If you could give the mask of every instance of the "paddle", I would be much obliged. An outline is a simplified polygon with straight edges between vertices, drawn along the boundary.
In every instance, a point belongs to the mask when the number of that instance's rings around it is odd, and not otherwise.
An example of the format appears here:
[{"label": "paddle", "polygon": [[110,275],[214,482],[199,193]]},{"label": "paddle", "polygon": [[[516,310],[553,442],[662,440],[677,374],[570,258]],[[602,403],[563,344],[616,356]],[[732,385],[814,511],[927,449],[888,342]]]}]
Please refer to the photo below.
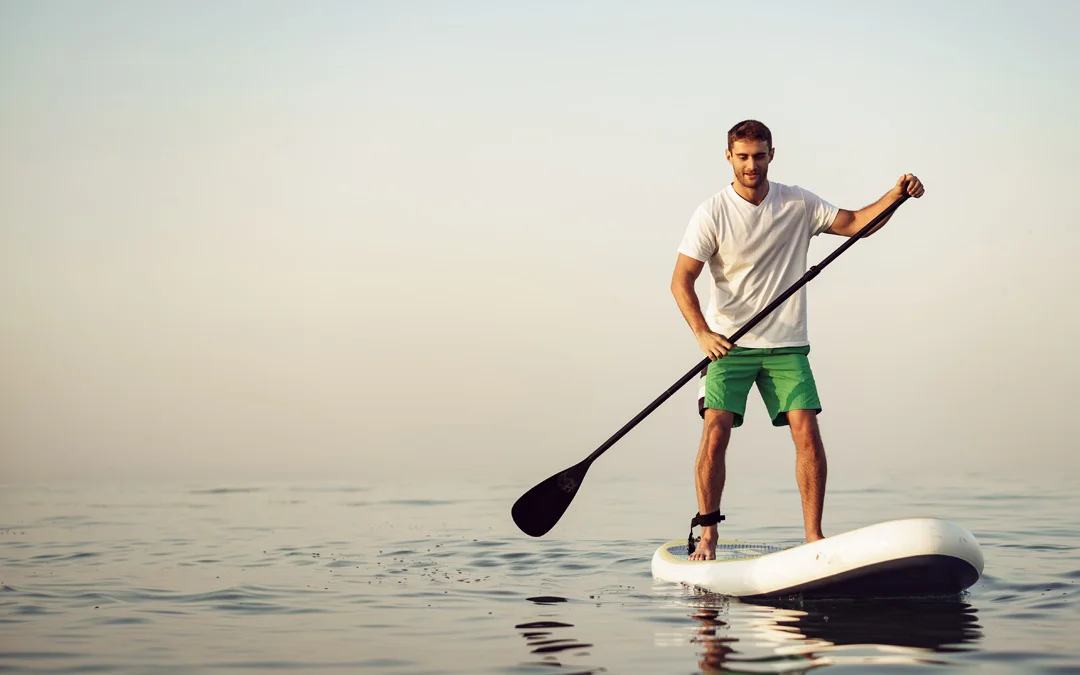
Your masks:
[{"label": "paddle", "polygon": [[[522,531],[531,536],[538,537],[544,535],[557,523],[576,495],[590,466],[595,460],[710,363],[711,359],[706,357],[680,378],[676,382],[581,462],[544,480],[522,495],[514,504],[511,511],[513,520]],[[812,266],[799,280],[779,296],[728,339],[733,344],[798,290],[821,272],[824,268],[883,220],[893,213],[909,196],[905,193],[865,226],[816,266]]]}]

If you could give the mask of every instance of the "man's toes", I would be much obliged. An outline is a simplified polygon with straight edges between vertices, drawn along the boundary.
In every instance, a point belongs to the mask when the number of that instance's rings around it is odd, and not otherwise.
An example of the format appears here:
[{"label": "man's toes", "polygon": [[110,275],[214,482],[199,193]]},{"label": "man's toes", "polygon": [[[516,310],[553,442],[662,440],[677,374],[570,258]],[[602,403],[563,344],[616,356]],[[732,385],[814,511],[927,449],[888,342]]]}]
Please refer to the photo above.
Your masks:
[{"label": "man's toes", "polygon": [[690,555],[688,559],[692,561],[696,561],[715,560],[715,553],[706,551],[699,551]]}]

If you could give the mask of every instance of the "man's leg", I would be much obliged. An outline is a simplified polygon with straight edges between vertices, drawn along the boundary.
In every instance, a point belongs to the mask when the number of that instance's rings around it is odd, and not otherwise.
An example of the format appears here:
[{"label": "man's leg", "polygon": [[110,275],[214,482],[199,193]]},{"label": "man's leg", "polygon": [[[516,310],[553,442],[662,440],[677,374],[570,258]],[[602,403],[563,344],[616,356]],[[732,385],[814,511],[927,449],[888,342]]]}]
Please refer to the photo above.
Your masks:
[{"label": "man's leg", "polygon": [[[734,412],[714,409],[704,409],[703,433],[696,462],[696,487],[699,513],[703,515],[715,511],[719,508],[726,477],[726,451],[734,421]],[[690,560],[714,560],[717,538],[717,526],[714,524],[701,527],[701,541],[694,553],[690,556]]]},{"label": "man's leg", "polygon": [[757,380],[758,387],[775,426],[789,425],[796,448],[796,475],[801,495],[806,541],[811,542],[824,538],[821,529],[827,470],[825,453],[817,421],[817,415],[822,408],[808,358],[809,346],[776,349],[763,362],[763,369]]},{"label": "man's leg", "polygon": [[787,411],[787,418],[796,449],[796,476],[801,495],[806,541],[811,542],[824,538],[821,527],[827,476],[827,461],[820,433],[815,410],[800,409]]}]

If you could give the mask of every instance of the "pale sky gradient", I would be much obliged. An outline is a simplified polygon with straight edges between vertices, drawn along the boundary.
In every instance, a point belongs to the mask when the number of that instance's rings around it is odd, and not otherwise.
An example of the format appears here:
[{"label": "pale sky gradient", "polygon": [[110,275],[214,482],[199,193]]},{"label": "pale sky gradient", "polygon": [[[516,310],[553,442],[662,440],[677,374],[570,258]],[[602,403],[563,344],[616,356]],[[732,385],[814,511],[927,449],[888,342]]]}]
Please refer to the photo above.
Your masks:
[{"label": "pale sky gradient", "polygon": [[[880,197],[904,171],[916,172],[928,186],[926,198],[908,202],[885,230],[852,248],[809,286],[811,356],[826,410],[821,419],[835,485],[898,471],[936,475],[957,469],[1080,474],[1073,419],[1078,384],[1080,117],[1080,2],[1056,2],[270,2],[19,1],[0,3],[0,482],[175,478],[211,483],[319,477],[359,483],[406,476],[528,486],[584,457],[698,361],[701,355],[667,288],[678,245],[693,209],[731,179],[723,154],[727,128],[753,117],[771,126],[777,151],[770,177],[808,188],[844,208],[858,208]],[[653,477],[688,484],[699,431],[694,386],[687,386],[605,455],[588,479]],[[757,392],[730,452],[731,480],[766,474],[794,484],[789,436],[768,426]],[[843,241],[823,235],[810,248],[815,263]]]}]

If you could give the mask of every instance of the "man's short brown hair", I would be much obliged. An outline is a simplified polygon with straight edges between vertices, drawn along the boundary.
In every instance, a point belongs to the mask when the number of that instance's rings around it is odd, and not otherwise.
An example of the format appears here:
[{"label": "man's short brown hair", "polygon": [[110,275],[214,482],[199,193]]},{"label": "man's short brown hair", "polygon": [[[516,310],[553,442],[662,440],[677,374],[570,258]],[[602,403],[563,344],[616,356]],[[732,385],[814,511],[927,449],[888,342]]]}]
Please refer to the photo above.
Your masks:
[{"label": "man's short brown hair", "polygon": [[771,132],[767,126],[760,122],[755,120],[746,120],[737,124],[728,131],[728,142],[727,149],[731,150],[735,141],[762,141],[767,143],[770,149],[772,148],[772,137]]}]

